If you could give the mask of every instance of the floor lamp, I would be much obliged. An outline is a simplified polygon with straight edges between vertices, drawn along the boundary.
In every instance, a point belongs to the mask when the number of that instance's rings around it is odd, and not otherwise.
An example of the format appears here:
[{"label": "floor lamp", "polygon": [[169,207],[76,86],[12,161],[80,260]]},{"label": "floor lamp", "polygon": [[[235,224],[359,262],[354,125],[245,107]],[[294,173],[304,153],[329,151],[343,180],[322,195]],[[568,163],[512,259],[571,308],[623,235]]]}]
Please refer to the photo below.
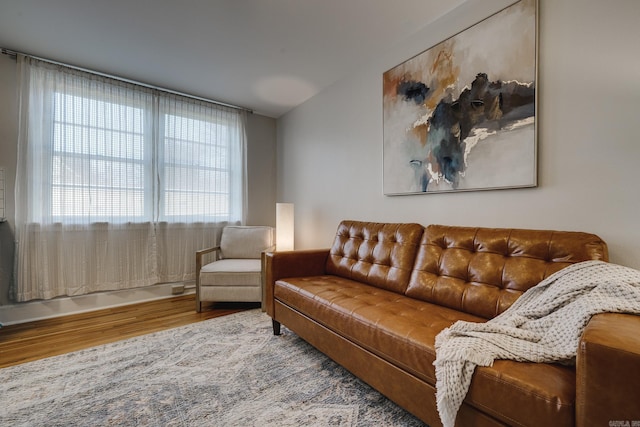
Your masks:
[{"label": "floor lamp", "polygon": [[286,251],[294,249],[294,203],[276,203],[276,251]]}]

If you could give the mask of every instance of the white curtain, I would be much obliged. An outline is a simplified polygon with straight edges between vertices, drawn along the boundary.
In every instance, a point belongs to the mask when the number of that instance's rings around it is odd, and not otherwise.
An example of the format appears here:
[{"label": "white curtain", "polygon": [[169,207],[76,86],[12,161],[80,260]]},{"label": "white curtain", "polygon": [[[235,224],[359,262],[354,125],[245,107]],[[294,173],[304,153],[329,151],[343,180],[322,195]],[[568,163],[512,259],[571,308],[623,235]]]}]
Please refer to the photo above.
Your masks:
[{"label": "white curtain", "polygon": [[18,156],[16,187],[17,264],[13,295],[16,301],[53,298],[59,296],[138,287],[164,282],[192,280],[195,274],[194,251],[218,243],[221,228],[228,223],[244,223],[246,199],[245,113],[238,110],[159,91],[19,55],[18,59],[20,102]]}]

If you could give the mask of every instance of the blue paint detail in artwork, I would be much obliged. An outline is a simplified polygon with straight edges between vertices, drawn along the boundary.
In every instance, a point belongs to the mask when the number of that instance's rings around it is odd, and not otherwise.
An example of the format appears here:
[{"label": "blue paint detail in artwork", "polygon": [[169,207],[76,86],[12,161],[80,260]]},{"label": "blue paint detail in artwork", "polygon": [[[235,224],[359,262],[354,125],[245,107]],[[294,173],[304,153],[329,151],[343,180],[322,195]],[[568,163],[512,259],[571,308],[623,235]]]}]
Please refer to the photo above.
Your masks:
[{"label": "blue paint detail in artwork", "polygon": [[414,159],[408,163],[413,167],[419,182],[421,192],[426,192],[428,185],[430,181],[430,178],[423,166],[423,161]]},{"label": "blue paint detail in artwork", "polygon": [[424,83],[417,81],[403,81],[398,85],[397,89],[397,93],[403,96],[404,101],[412,101],[418,105],[423,104],[425,100],[430,89]]}]

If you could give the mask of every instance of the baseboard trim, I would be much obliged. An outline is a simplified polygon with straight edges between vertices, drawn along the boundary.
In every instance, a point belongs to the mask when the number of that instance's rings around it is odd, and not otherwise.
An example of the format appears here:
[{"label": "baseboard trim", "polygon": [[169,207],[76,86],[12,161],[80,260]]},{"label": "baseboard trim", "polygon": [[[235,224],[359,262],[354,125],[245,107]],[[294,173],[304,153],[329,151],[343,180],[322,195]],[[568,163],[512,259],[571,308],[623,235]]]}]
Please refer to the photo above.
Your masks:
[{"label": "baseboard trim", "polygon": [[[159,299],[175,297],[175,290],[176,283],[163,283],[142,288],[104,292],[71,297],[65,297],[53,299],[0,306],[0,325],[5,326],[52,318],[67,315],[93,311]],[[184,291],[179,295],[195,294],[195,288],[192,282],[187,282],[179,285],[184,285]]]}]

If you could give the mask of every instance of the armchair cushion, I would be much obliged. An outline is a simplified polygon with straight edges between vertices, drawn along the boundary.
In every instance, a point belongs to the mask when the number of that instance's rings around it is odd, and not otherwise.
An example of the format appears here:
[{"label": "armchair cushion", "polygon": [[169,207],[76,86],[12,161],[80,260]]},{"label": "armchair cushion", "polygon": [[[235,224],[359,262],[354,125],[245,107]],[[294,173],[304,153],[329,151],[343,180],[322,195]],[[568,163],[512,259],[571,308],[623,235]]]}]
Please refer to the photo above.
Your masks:
[{"label": "armchair cushion", "polygon": [[272,236],[273,228],[266,226],[226,226],[223,231],[220,245],[222,258],[227,259],[261,259],[261,252],[268,248],[272,245]]},{"label": "armchair cushion", "polygon": [[261,286],[261,259],[224,259],[204,265],[200,272],[200,286]]}]

